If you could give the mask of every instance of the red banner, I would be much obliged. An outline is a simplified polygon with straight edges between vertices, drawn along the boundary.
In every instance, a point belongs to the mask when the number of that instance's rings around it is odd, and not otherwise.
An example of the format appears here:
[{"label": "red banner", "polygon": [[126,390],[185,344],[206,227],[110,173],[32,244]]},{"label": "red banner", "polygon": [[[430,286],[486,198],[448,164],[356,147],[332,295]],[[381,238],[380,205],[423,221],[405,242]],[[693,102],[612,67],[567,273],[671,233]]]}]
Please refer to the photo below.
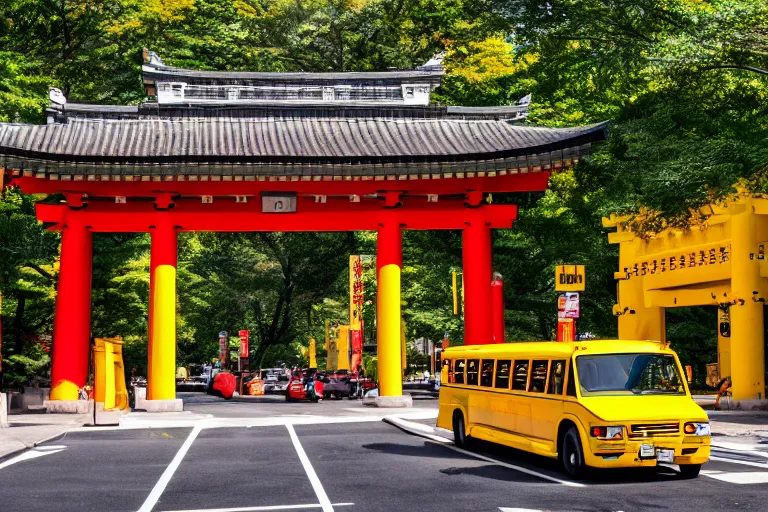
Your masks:
[{"label": "red banner", "polygon": [[240,346],[240,357],[249,357],[249,330],[239,330]]}]

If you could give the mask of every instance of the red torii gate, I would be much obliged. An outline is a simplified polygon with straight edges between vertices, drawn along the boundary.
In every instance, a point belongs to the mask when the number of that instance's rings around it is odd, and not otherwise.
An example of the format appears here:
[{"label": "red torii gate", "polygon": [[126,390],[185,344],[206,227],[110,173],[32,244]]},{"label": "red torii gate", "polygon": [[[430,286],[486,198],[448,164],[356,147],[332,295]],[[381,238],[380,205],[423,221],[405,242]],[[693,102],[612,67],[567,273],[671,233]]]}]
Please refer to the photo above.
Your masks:
[{"label": "red torii gate", "polygon": [[[400,367],[400,276],[403,230],[462,230],[465,295],[465,344],[485,344],[493,341],[491,302],[492,258],[490,229],[510,228],[517,215],[516,206],[488,204],[488,194],[496,192],[525,192],[545,190],[550,172],[570,165],[589,150],[590,143],[606,137],[603,125],[561,130],[509,125],[500,109],[463,110],[458,117],[443,109],[409,105],[387,106],[333,104],[332,111],[315,112],[315,103],[241,102],[221,118],[222,104],[200,100],[193,105],[147,103],[133,108],[52,104],[50,123],[45,126],[0,124],[0,164],[6,183],[19,186],[25,193],[64,194],[61,204],[37,204],[37,218],[63,233],[52,359],[52,400],[74,400],[87,379],[90,326],[92,234],[103,232],[151,232],[148,399],[162,409],[181,407],[175,399],[176,297],[177,234],[186,231],[377,231],[378,332],[380,395],[400,404],[402,395]],[[200,73],[163,66],[145,67],[145,80],[162,89],[162,81],[151,73],[173,70],[174,80],[194,81]],[[261,200],[276,194],[296,205],[284,214],[266,209]],[[435,77],[420,72],[373,73],[377,85],[383,77],[403,81]],[[339,74],[327,77],[330,82],[365,80],[365,74]],[[291,75],[291,80],[321,80],[323,74]],[[265,80],[264,74],[243,73],[242,82]],[[207,108],[212,118],[199,118]]]}]

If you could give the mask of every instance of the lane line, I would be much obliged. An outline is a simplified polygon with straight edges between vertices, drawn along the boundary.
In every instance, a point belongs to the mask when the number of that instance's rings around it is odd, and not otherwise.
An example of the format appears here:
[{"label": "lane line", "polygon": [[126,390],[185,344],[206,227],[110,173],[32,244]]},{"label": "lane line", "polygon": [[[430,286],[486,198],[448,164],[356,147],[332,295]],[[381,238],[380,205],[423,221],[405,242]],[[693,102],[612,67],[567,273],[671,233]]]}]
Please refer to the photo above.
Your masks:
[{"label": "lane line", "polygon": [[202,425],[196,425],[192,430],[187,438],[169,465],[165,470],[138,512],[151,512],[180,464],[196,438],[202,429]]},{"label": "lane line", "polygon": [[[246,507],[232,508],[204,509],[165,511],[166,512],[248,512],[271,511],[321,508],[323,505],[319,504],[311,504],[267,506]],[[336,503],[331,506],[337,507],[354,506],[354,503]]]},{"label": "lane line", "polygon": [[285,424],[294,446],[301,461],[307,475],[317,496],[323,512],[333,512],[334,509],[312,465],[301,444],[292,424]]},{"label": "lane line", "polygon": [[[581,483],[564,480],[523,467],[504,462],[451,445],[445,444],[439,444],[439,446],[443,446],[468,456],[477,458],[510,469],[553,482],[572,487],[586,487],[586,485]],[[436,444],[434,441],[428,441]]]},{"label": "lane line", "polygon": [[55,448],[51,447],[46,449],[32,449],[24,452],[19,455],[0,464],[0,470],[17,463],[41,457],[47,455],[54,454],[64,450],[67,446],[58,446]]}]

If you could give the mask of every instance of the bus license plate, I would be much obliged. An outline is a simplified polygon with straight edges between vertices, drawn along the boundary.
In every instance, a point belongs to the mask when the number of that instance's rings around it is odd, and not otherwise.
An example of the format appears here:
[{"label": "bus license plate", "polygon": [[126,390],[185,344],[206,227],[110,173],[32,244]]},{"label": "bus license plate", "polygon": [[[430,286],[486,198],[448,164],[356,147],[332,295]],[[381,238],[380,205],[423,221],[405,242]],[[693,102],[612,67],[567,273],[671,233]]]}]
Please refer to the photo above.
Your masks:
[{"label": "bus license plate", "polygon": [[641,444],[640,449],[640,457],[643,458],[653,458],[655,455],[655,450],[654,445],[650,444]]},{"label": "bus license plate", "polygon": [[658,449],[656,455],[657,461],[662,462],[674,463],[674,450],[670,449]]}]

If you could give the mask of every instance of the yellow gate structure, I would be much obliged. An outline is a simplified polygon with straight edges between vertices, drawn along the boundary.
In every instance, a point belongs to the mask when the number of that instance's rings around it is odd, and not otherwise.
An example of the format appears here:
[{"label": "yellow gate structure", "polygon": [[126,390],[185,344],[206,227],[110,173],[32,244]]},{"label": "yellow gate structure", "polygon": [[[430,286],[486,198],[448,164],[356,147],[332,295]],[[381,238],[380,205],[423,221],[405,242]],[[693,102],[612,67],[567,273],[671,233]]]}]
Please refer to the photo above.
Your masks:
[{"label": "yellow gate structure", "polygon": [[730,317],[730,333],[718,335],[718,360],[721,376],[731,376],[733,401],[765,398],[765,338],[763,310],[768,293],[768,261],[765,254],[768,243],[768,199],[741,194],[725,203],[704,208],[709,217],[701,225],[685,229],[668,228],[651,236],[641,237],[626,226],[625,219],[614,215],[603,219],[603,226],[617,229],[608,235],[610,243],[619,244],[619,272],[614,273],[617,281],[617,303],[614,307],[620,339],[665,340],[665,309],[686,306],[719,306],[721,313],[718,317]]},{"label": "yellow gate structure", "polygon": [[123,342],[121,337],[114,338],[95,338],[94,353],[94,401],[98,404],[103,404],[103,410],[117,409],[122,410],[129,408],[128,394],[126,386],[122,352]]}]

